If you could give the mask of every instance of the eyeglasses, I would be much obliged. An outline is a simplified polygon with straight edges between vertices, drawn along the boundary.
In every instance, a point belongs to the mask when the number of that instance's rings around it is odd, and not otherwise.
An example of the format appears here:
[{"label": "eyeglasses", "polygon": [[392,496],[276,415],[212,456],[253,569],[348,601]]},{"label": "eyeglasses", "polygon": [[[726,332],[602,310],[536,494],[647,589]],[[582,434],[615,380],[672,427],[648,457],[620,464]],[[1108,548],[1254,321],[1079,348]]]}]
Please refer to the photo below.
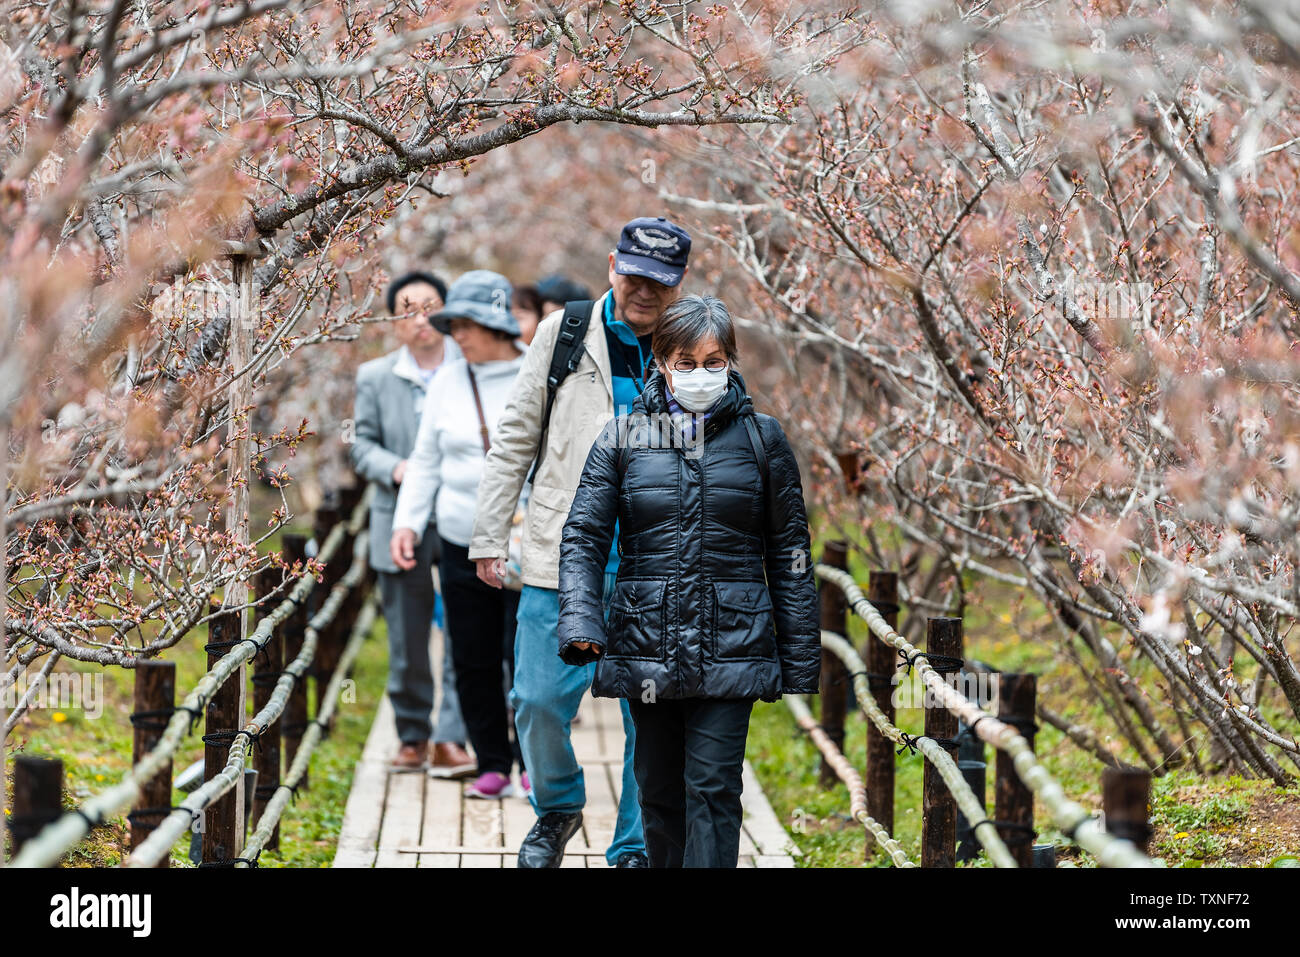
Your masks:
[{"label": "eyeglasses", "polygon": [[[676,372],[687,373],[694,371],[699,365],[692,359],[679,359],[672,364],[671,369]],[[727,359],[715,358],[706,361],[703,366],[707,371],[714,372],[718,372],[727,368],[728,364]]]}]

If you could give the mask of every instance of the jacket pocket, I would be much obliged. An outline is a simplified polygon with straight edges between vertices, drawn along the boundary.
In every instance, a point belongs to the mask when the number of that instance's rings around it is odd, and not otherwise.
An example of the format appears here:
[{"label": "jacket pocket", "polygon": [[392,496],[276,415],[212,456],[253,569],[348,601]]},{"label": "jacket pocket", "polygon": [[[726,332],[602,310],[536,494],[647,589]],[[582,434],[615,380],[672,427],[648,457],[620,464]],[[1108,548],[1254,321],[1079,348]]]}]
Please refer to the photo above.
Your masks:
[{"label": "jacket pocket", "polygon": [[616,658],[633,658],[658,661],[665,661],[665,618],[664,599],[667,581],[661,580],[624,580],[616,583],[611,597],[606,631],[607,645],[605,657]]},{"label": "jacket pocket", "polygon": [[776,658],[774,623],[770,595],[766,586],[762,582],[721,581],[714,583],[715,600],[714,619],[714,658],[719,659],[741,658],[771,660]]}]

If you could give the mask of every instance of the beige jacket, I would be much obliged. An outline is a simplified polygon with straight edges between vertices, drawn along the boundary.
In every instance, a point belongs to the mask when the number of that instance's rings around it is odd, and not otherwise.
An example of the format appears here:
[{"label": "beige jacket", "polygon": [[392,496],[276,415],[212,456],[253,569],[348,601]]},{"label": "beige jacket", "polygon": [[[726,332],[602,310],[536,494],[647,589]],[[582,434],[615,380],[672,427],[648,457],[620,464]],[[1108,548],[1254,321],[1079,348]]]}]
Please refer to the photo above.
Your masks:
[{"label": "beige jacket", "polygon": [[[611,370],[603,322],[606,293],[595,301],[579,363],[557,390],[548,432],[547,448],[533,486],[522,533],[522,582],[529,585],[557,590],[559,554],[562,531],[591,446],[614,412]],[[540,438],[546,395],[546,380],[563,312],[559,309],[543,319],[528,350],[502,417],[498,420],[478,491],[475,521],[467,558],[505,558],[514,508],[532,465]]]}]

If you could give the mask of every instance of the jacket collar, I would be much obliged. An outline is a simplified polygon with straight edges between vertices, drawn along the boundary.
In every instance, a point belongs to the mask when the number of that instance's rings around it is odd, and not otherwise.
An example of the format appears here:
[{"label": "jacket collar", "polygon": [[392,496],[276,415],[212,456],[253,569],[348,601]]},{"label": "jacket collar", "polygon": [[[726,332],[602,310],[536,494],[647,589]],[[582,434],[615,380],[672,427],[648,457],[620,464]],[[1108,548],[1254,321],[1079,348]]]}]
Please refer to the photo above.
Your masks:
[{"label": "jacket collar", "polygon": [[[425,382],[420,373],[420,369],[408,347],[404,343],[395,353],[395,359],[391,370],[393,374],[424,389]],[[449,336],[445,337],[443,361],[439,367],[462,357],[460,349]]]},{"label": "jacket collar", "polygon": [[[711,435],[734,419],[753,412],[753,404],[745,383],[739,372],[732,368],[728,374],[728,387],[710,412],[705,424],[705,435]],[[668,413],[665,377],[656,364],[644,388],[633,404],[632,413]]]}]

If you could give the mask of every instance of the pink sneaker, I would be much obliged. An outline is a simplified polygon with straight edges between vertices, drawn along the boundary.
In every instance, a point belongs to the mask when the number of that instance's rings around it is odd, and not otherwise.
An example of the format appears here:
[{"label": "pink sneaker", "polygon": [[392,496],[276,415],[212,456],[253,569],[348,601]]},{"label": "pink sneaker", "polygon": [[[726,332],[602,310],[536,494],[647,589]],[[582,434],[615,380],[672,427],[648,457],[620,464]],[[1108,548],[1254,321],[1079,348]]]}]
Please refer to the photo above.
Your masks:
[{"label": "pink sneaker", "polygon": [[531,794],[531,786],[527,772],[522,772],[520,776],[520,782],[522,794],[525,798]]},{"label": "pink sneaker", "polygon": [[498,772],[488,772],[481,774],[465,791],[465,797],[484,799],[501,799],[505,797],[513,796],[515,792],[508,776]]}]

